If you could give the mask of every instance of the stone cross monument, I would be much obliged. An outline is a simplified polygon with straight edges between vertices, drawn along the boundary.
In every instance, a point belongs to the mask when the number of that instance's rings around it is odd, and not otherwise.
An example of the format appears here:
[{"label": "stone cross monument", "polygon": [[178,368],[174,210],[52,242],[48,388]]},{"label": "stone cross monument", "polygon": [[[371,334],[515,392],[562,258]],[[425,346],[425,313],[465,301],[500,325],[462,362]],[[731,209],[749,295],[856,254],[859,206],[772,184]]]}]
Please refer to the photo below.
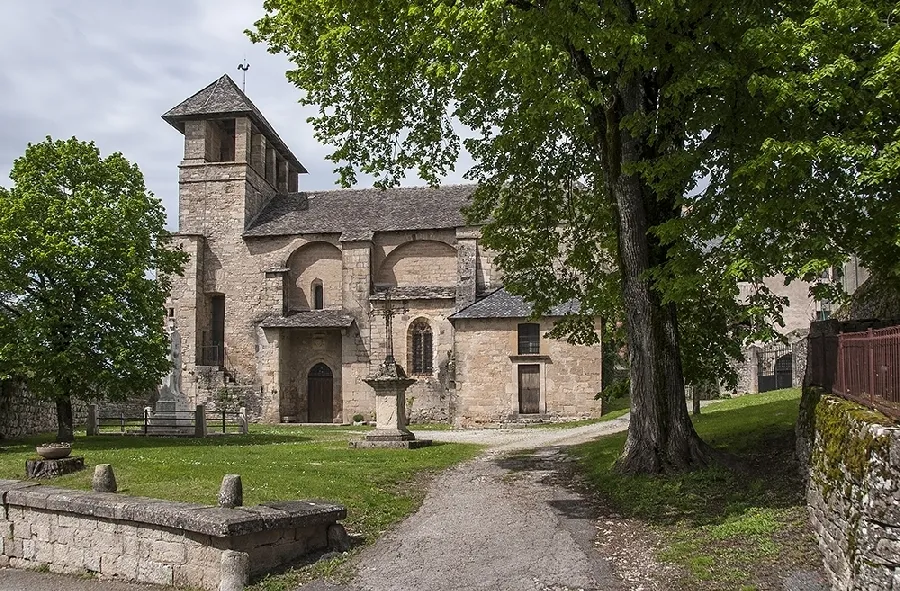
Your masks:
[{"label": "stone cross monument", "polygon": [[191,423],[187,401],[181,391],[182,373],[181,346],[181,337],[173,319],[169,318],[167,326],[170,342],[169,359],[171,366],[169,371],[158,388],[158,399],[150,418],[157,425],[177,429],[181,427],[189,427]]},{"label": "stone cross monument", "polygon": [[405,392],[416,380],[407,377],[402,367],[396,363],[393,350],[392,323],[393,316],[398,310],[392,306],[389,290],[386,296],[384,307],[381,312],[385,319],[387,339],[387,355],[375,374],[363,380],[375,391],[376,401],[376,429],[367,434],[364,440],[350,442],[350,446],[356,448],[386,447],[401,448],[417,448],[431,445],[431,440],[418,440],[406,427]]}]

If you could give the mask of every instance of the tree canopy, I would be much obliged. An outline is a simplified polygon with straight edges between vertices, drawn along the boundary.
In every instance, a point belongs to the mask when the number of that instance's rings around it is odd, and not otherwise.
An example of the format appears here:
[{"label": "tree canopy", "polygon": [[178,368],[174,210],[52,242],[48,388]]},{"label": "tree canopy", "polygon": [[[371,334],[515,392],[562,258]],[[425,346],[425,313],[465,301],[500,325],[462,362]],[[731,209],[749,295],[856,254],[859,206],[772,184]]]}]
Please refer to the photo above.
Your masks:
[{"label": "tree canopy", "polygon": [[72,399],[121,398],[152,391],[169,367],[167,338],[164,329],[164,304],[170,288],[169,276],[181,272],[186,255],[171,248],[162,203],[146,190],[141,172],[118,152],[102,158],[96,145],[72,139],[62,141],[49,139],[27,147],[25,154],[14,162],[10,176],[14,184],[8,189],[0,187],[0,378],[24,379],[32,393],[57,402],[60,440],[72,440]]},{"label": "tree canopy", "polygon": [[[301,103],[320,107],[313,123],[319,140],[337,146],[331,156],[344,184],[354,183],[357,169],[375,175],[380,185],[395,185],[410,168],[433,184],[453,168],[463,144],[476,162],[467,177],[479,183],[470,217],[484,222],[484,243],[497,250],[507,286],[532,301],[538,314],[574,296],[581,300],[583,314],[560,323],[557,332],[579,342],[591,339],[587,319],[595,315],[625,319],[631,370],[632,418],[621,468],[649,473],[704,464],[712,452],[696,437],[684,407],[684,378],[701,381],[726,377],[745,339],[770,333],[766,318],[777,317],[784,302],[767,291],[759,279],[780,271],[788,278],[812,279],[853,251],[867,264],[896,266],[898,199],[891,197],[897,186],[900,34],[896,4],[877,0],[786,0],[779,2],[696,0],[618,0],[607,2],[572,0],[359,0],[269,0],[250,37],[286,54],[295,66],[286,75],[302,92]],[[751,282],[758,289],[745,301],[738,298],[738,282]]]}]

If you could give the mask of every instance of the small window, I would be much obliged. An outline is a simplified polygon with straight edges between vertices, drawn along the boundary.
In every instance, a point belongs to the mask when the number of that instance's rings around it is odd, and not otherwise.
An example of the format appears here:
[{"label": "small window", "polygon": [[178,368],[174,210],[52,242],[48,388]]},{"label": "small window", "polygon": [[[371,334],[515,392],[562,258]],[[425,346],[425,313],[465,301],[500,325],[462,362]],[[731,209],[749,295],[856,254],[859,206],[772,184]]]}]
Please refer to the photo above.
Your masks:
[{"label": "small window", "polygon": [[433,351],[432,330],[427,321],[419,320],[412,325],[411,329],[412,345],[411,349],[412,353],[412,373],[415,375],[431,375],[433,372],[433,361],[432,363]]},{"label": "small window", "polygon": [[320,310],[324,309],[324,288],[322,284],[317,284],[313,286],[314,298],[314,310]]},{"label": "small window", "polygon": [[540,354],[540,325],[536,323],[523,323],[518,325],[518,355]]}]

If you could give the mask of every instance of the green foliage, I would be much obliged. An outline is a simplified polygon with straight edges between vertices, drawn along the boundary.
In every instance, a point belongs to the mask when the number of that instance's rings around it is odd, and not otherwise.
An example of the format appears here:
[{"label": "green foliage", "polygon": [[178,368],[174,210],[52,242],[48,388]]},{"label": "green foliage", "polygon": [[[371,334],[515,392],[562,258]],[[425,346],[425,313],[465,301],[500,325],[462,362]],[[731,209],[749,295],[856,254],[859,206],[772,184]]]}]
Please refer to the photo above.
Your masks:
[{"label": "green foliage", "polygon": [[604,405],[614,400],[626,397],[630,391],[630,378],[616,380],[602,389],[602,391],[595,395],[595,400],[602,399],[604,404]]},{"label": "green foliage", "polygon": [[[371,0],[349,3],[326,0],[265,0],[265,14],[247,34],[293,61],[287,77],[302,90],[301,103],[320,107],[313,122],[318,140],[338,147],[331,155],[344,185],[355,183],[357,169],[375,175],[380,186],[394,185],[411,169],[433,184],[452,169],[463,145],[477,163],[467,176],[480,183],[469,217],[485,221],[484,242],[497,250],[507,288],[534,303],[537,314],[577,296],[583,312],[563,319],[554,334],[578,342],[594,343],[593,316],[623,320],[620,266],[622,224],[614,195],[626,183],[639,183],[652,226],[646,238],[652,264],[647,275],[662,304],[677,307],[686,381],[735,381],[729,362],[739,357],[743,340],[772,336],[765,318],[779,318],[784,303],[758,282],[762,277],[783,271],[788,279],[810,279],[854,251],[871,267],[898,268],[900,202],[895,198],[900,168],[900,93],[900,29],[895,4],[882,0],[793,0],[777,4],[717,1],[600,3],[497,0],[474,2]],[[737,302],[739,281],[755,284],[748,301]]]},{"label": "green foliage", "polygon": [[165,214],[161,202],[146,190],[141,172],[117,152],[102,159],[96,145],[75,140],[55,141],[48,137],[44,142],[29,145],[24,155],[14,162],[10,176],[14,184],[10,189],[0,187],[0,379],[14,375],[25,379],[31,391],[47,399],[121,397],[151,391],[168,368],[167,353],[169,345],[163,329],[165,300],[170,288],[169,276],[180,272],[187,255],[170,248],[170,235],[164,230]]}]

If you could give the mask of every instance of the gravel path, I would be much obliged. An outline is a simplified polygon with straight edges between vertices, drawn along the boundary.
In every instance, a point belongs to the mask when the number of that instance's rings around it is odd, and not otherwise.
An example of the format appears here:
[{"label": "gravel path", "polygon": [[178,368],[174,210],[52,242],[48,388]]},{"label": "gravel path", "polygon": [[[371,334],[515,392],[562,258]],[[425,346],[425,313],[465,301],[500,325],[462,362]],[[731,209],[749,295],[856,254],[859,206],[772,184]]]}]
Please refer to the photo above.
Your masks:
[{"label": "gravel path", "polygon": [[[357,575],[349,585],[337,586],[317,581],[303,587],[304,591],[395,591],[418,590],[441,591],[454,589],[527,591],[598,590],[618,591],[627,589],[595,548],[596,515],[586,499],[557,483],[557,470],[570,461],[559,447],[579,443],[627,428],[627,417],[571,429],[503,429],[419,432],[419,437],[443,441],[488,444],[488,451],[478,458],[442,473],[432,484],[420,510],[356,557]],[[537,450],[526,455],[510,453],[523,450]]]}]

